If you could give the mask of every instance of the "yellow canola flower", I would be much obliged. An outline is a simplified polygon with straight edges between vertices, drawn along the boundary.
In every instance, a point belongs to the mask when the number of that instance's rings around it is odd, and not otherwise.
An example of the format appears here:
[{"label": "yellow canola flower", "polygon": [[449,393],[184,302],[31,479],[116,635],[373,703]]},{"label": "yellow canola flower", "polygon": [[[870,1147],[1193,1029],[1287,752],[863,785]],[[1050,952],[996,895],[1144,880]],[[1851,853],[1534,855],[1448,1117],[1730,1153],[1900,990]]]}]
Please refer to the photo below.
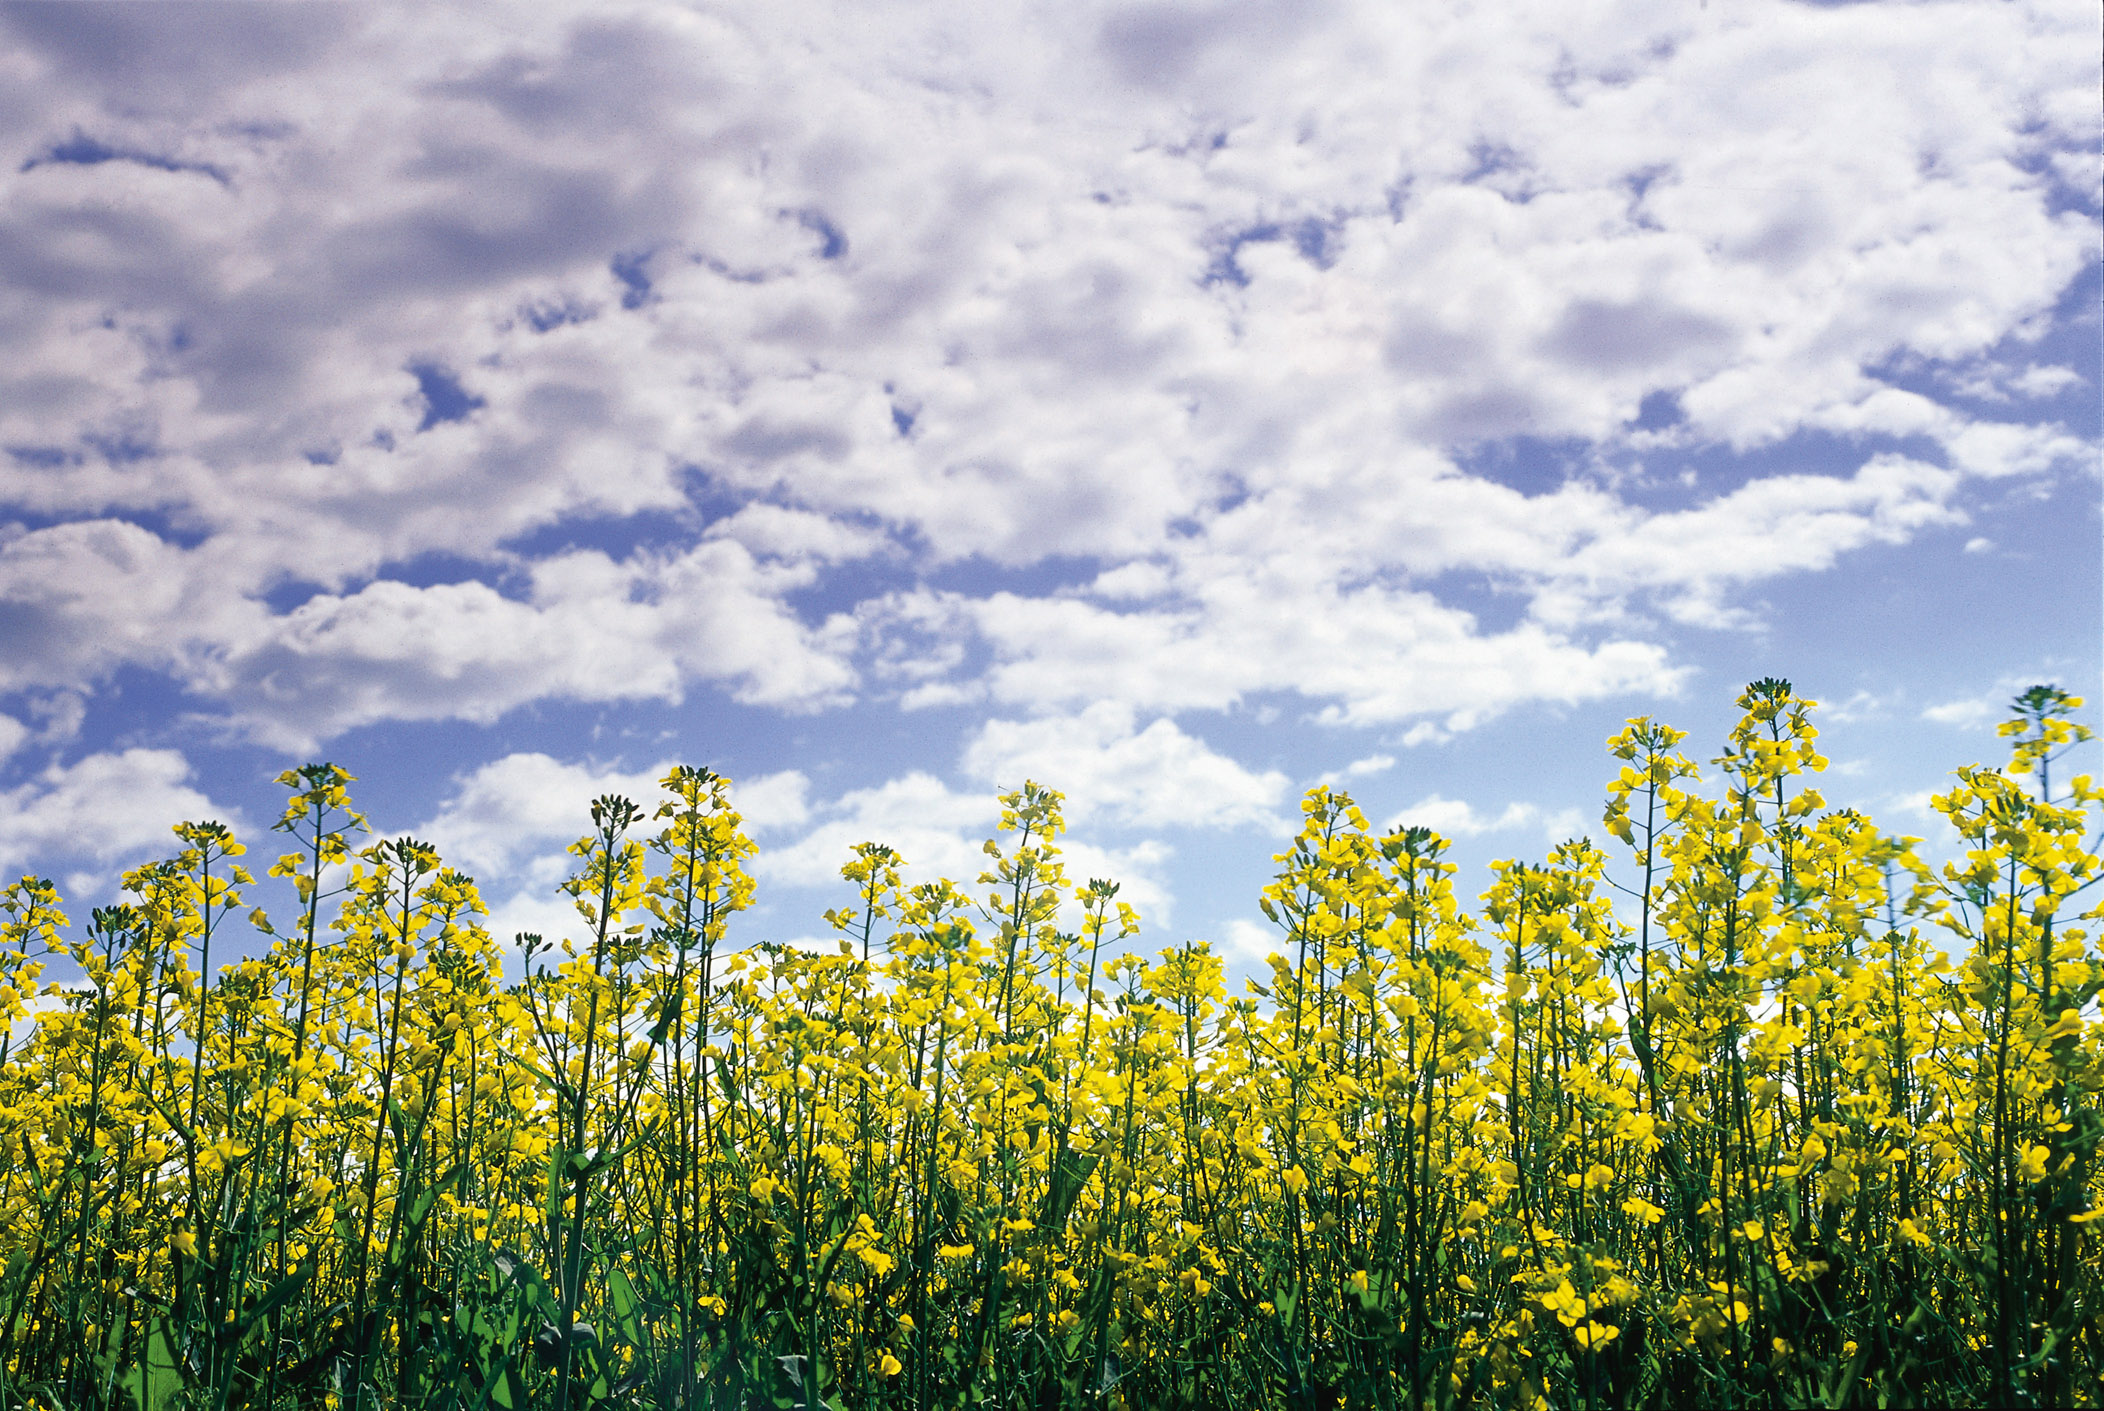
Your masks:
[{"label": "yellow canola flower", "polygon": [[[464,1237],[514,1249],[550,1232],[638,1250],[658,1219],[712,1212],[678,1294],[685,1308],[729,1313],[711,1287],[750,1260],[801,1261],[820,1295],[809,1332],[845,1403],[885,1398],[885,1383],[957,1338],[979,1237],[1002,1276],[972,1326],[1090,1327],[1089,1287],[1122,1308],[1108,1346],[1134,1371],[1170,1364],[1197,1300],[1266,1269],[1253,1247],[1303,1241],[1311,1274],[1289,1315],[1332,1322],[1374,1291],[1360,1250],[1411,1180],[1440,1183],[1424,1251],[1455,1250],[1445,1294],[1494,1320],[1462,1333],[1428,1382],[1528,1407],[1565,1394],[1541,1360],[1560,1326],[1586,1354],[1612,1344],[1637,1306],[1714,1345],[1775,1275],[1840,1306],[1859,1299],[1876,1250],[1791,1246],[1785,1200],[1844,1230],[1887,1229],[1899,1250],[2019,1215],[1992,1174],[2022,1169],[2021,1204],[2073,1149],[2098,1026],[2065,1005],[2104,972],[2079,885],[2093,875],[2084,789],[2039,752],[2028,793],[2009,771],[1974,770],[1945,810],[1974,854],[1947,878],[1861,816],[1834,812],[1792,777],[1818,767],[1786,686],[1731,745],[1721,786],[1706,789],[1666,732],[1634,725],[1609,813],[1653,886],[1642,968],[1606,877],[1629,864],[1568,843],[1542,864],[1507,863],[1481,908],[1460,904],[1430,829],[1371,835],[1341,793],[1324,790],[1261,908],[1290,938],[1252,998],[1231,997],[1203,947],[1112,957],[1137,925],[1106,883],[1070,884],[1040,803],[1003,801],[1018,839],[992,849],[996,891],[905,887],[873,850],[843,871],[858,898],[829,915],[843,946],[747,945],[725,923],[752,895],[738,862],[752,852],[707,772],[686,775],[648,858],[611,823],[578,850],[589,937],[527,948],[536,978],[505,973],[464,878],[443,882],[421,848],[308,847],[309,813],[282,868],[315,901],[331,867],[350,873],[333,942],[273,932],[269,959],[235,967],[225,844],[199,833],[199,859],[127,877],[139,916],[97,918],[118,945],[79,964],[93,988],[41,996],[31,954],[57,950],[43,883],[0,889],[0,1015],[34,998],[43,1017],[1,1053],[0,1228],[38,1225],[25,1188],[110,1175],[111,1229],[141,1232],[136,1250],[88,1249],[98,1270],[63,1337],[112,1319],[130,1287],[165,1307],[173,1271],[224,1241],[213,1212],[191,1233],[189,1165],[281,1185],[298,1220],[284,1247],[313,1277],[306,1318],[385,1251],[421,1187],[403,1140],[453,1142],[472,1169],[439,1196],[422,1262]],[[1669,1137],[1690,1166],[1692,1229],[1665,1220],[1656,1155]],[[15,1333],[21,1359],[64,1359],[47,1310]],[[2074,1177],[2054,1213],[2079,1227],[2104,1216],[2104,1198]],[[1748,1240],[1757,1266],[1706,1288],[1693,1271]],[[928,1293],[915,1329],[888,1277],[918,1260]],[[1957,1311],[1952,1367],[1991,1334],[1976,1312]],[[2004,1093],[1976,1060],[2004,1034],[2013,1046]],[[579,1185],[545,1167],[549,1152],[584,1154]],[[1953,931],[1958,974],[1916,931]],[[1918,1171],[1914,1206],[1893,1209],[1901,1177]],[[377,1398],[397,1359],[374,1357]],[[659,1353],[616,1346],[640,1371]],[[1758,1359],[1802,1357],[1784,1338]]]},{"label": "yellow canola flower", "polygon": [[1539,1300],[1546,1309],[1554,1314],[1565,1327],[1574,1327],[1588,1312],[1587,1301],[1577,1294],[1568,1280],[1563,1280],[1557,1288],[1539,1296]]}]

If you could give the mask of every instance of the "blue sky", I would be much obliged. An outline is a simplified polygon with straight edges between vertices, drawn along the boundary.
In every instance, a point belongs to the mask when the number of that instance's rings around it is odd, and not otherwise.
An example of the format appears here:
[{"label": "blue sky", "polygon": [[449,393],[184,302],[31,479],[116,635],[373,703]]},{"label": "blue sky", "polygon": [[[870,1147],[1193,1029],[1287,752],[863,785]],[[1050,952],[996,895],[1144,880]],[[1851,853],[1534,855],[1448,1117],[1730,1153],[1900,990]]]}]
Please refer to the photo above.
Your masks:
[{"label": "blue sky", "polygon": [[1489,861],[1597,827],[1606,738],[1638,713],[1679,723],[1707,760],[1747,679],[1780,674],[1826,705],[1827,796],[1915,834],[1950,767],[1992,757],[2000,702],[2040,679],[2097,698],[2100,678],[2099,35],[2086,3],[1282,3],[495,6],[0,4],[0,783],[0,869],[58,877],[84,913],[180,819],[220,816],[267,845],[279,769],[315,757],[344,764],[377,828],[430,838],[481,881],[499,932],[563,926],[555,885],[590,798],[689,760],[729,774],[764,850],[748,940],[810,935],[852,842],[890,841],[921,874],[973,875],[997,790],[1031,776],[1068,793],[1073,874],[1120,877],[1158,946],[1195,937],[1261,955],[1254,899],[1311,783],[1341,783],[1378,823],[1426,821],[1452,834],[1471,894]]}]

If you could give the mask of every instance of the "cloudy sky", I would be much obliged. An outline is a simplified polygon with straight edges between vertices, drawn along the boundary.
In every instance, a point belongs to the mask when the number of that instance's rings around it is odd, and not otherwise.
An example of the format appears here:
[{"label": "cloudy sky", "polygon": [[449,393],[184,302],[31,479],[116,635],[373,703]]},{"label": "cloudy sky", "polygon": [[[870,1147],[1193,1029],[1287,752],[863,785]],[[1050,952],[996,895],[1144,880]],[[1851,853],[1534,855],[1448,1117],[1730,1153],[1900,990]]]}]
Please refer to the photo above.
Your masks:
[{"label": "cloudy sky", "polygon": [[975,874],[996,791],[1032,776],[1068,793],[1075,873],[1121,877],[1159,944],[1194,936],[1261,954],[1252,900],[1311,783],[1341,782],[1375,817],[1443,827],[1473,870],[1597,825],[1604,739],[1637,713],[1679,722],[1709,758],[1745,680],[1779,674],[1828,705],[1829,793],[1911,833],[1948,768],[1991,756],[1998,702],[2036,679],[2096,695],[2100,666],[2098,25],[2090,0],[1821,5],[1777,0],[1579,0],[1554,6],[1340,0],[562,5],[0,3],[0,868],[59,877],[84,909],[185,817],[221,816],[268,846],[277,770],[316,757],[349,767],[377,827],[431,838],[482,881],[501,928],[543,923],[587,798],[689,760],[729,773],[765,851],[751,938],[810,934],[852,842],[890,840],[923,873]]}]

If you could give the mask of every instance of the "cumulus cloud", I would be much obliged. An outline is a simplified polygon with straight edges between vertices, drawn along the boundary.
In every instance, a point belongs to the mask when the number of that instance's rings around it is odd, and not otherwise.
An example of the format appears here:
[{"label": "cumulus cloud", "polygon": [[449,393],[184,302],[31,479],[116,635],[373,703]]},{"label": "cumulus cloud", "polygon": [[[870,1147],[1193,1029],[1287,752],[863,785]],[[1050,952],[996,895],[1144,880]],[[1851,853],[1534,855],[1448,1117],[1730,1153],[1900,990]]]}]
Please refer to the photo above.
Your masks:
[{"label": "cumulus cloud", "polygon": [[[1384,832],[1410,827],[1426,827],[1449,837],[1470,837],[1488,833],[1514,831],[1543,823],[1543,813],[1534,803],[1514,802],[1495,815],[1484,815],[1466,800],[1448,799],[1437,793],[1433,793],[1396,813],[1383,827]],[[1550,827],[1570,821],[1559,816],[1551,822]]]},{"label": "cumulus cloud", "polygon": [[[2034,685],[2056,680],[2064,669],[2064,665],[2039,669],[2029,674],[2003,674],[1979,692],[1929,704],[1919,711],[1920,718],[1936,724],[1977,731],[2013,718],[2017,713],[2014,703],[2017,697]],[[2079,691],[2080,696],[2089,697],[2091,692]]]},{"label": "cumulus cloud", "polygon": [[1253,968],[1281,949],[1281,933],[1277,928],[1251,919],[1238,917],[1227,921],[1218,949],[1231,962]]},{"label": "cumulus cloud", "polygon": [[1538,607],[1547,617],[1582,616],[1590,604],[1618,601],[1643,588],[1654,590],[1674,617],[1708,625],[1726,625],[1743,617],[1730,603],[1730,590],[1789,569],[1808,571],[1828,568],[1845,552],[1873,543],[1900,543],[1927,528],[1965,523],[1965,515],[1950,504],[1957,473],[1897,456],[1877,456],[1849,477],[1785,474],[1758,479],[1692,510],[1628,517],[1573,550],[1555,565]]},{"label": "cumulus cloud", "polygon": [[[1965,522],[1982,477],[2057,477],[2094,460],[2087,432],[2057,422],[2054,401],[2089,376],[2040,343],[2097,241],[2081,164],[2096,148],[2094,19],[2072,3],[1692,7],[1628,0],[1539,11],[1235,0],[1184,10],[1087,4],[1050,18],[956,8],[779,6],[759,17],[685,6],[453,8],[15,5],[0,22],[0,328],[17,354],[0,374],[1,691],[98,683],[129,667],[165,673],[241,731],[289,748],[386,720],[493,720],[534,701],[675,701],[704,689],[771,712],[827,709],[876,693],[919,707],[982,701],[1081,721],[1094,701],[1163,716],[1293,691],[1325,720],[1459,730],[1517,704],[1675,691],[1687,667],[1659,619],[1705,629],[1748,623],[1756,585]],[[1675,456],[1781,447],[1814,433],[1842,446],[1838,469],[1755,467],[1684,497],[1655,493]],[[1577,448],[1552,483],[1517,486],[1480,452],[1517,443]],[[1453,574],[1485,579],[1522,619],[1489,626],[1447,591]]]},{"label": "cumulus cloud", "polygon": [[1214,751],[1167,719],[1156,719],[1141,730],[1129,705],[1103,700],[1077,714],[1020,721],[990,720],[983,724],[964,752],[965,773],[996,788],[1017,788],[1027,777],[1063,792],[1067,821],[1077,826],[1095,819],[1133,827],[1229,827],[1252,825],[1278,830],[1288,826],[1277,810],[1289,783],[1280,771],[1254,772]]},{"label": "cumulus cloud", "polygon": [[[506,938],[527,930],[552,938],[577,931],[574,907],[557,889],[576,864],[566,846],[590,830],[589,803],[605,793],[623,794],[644,806],[645,818],[663,796],[658,786],[670,763],[631,771],[560,759],[541,752],[514,752],[462,774],[438,811],[408,831],[434,844],[449,864],[496,882],[488,891],[493,933]],[[732,783],[732,801],[762,846],[750,865],[763,887],[824,888],[840,885],[839,870],[859,842],[884,842],[904,858],[909,883],[946,876],[968,888],[989,864],[981,844],[995,833],[1000,808],[991,787],[958,790],[931,774],[918,771],[826,799],[811,798],[811,780],[799,770],[786,770]],[[1122,897],[1165,919],[1172,902],[1161,874],[1170,852],[1161,840],[1145,837],[1115,845],[1070,837],[1062,841],[1069,872],[1077,879],[1103,875],[1122,881]],[[1188,786],[1236,789],[1233,764],[1174,734],[1165,750],[1160,737],[1143,747],[1161,757],[1155,775],[1172,780],[1181,764]]]},{"label": "cumulus cloud", "polygon": [[1936,723],[1971,729],[1997,722],[2007,714],[2008,709],[2006,701],[1985,696],[1954,699],[1926,707],[1920,713],[1922,718]]},{"label": "cumulus cloud", "polygon": [[525,600],[514,599],[479,581],[418,587],[383,579],[347,596],[319,595],[281,617],[241,649],[199,662],[194,673],[206,685],[245,704],[250,729],[294,744],[339,733],[350,726],[388,718],[462,718],[487,721],[526,701],[553,697],[576,700],[679,699],[690,681],[718,682],[736,699],[769,706],[808,707],[840,696],[855,678],[839,652],[845,621],[811,631],[784,608],[778,594],[799,575],[761,567],[735,542],[712,541],[671,559],[618,562],[596,551],[567,554],[535,565]]},{"label": "cumulus cloud", "polygon": [[191,784],[194,769],[178,750],[136,748],[88,755],[69,765],[53,764],[13,788],[0,791],[0,874],[14,873],[64,860],[92,859],[102,863],[180,847],[169,830],[176,821],[217,819],[239,829],[239,813],[219,806]]},{"label": "cumulus cloud", "polygon": [[1154,710],[1220,709],[1267,689],[1291,691],[1323,704],[1323,719],[1352,724],[1382,724],[1430,714],[1462,729],[1523,700],[1579,701],[1627,691],[1673,692],[1684,673],[1654,644],[1615,638],[1590,646],[1533,622],[1497,634],[1480,632],[1471,613],[1442,605],[1428,592],[1373,585],[1355,588],[1282,574],[1211,564],[1183,601],[1126,611],[1078,597],[1030,598],[1004,593],[960,607],[995,650],[986,685],[995,701],[1049,705],[1106,699]]},{"label": "cumulus cloud", "polygon": [[[623,794],[644,809],[639,836],[654,831],[652,815],[665,796],[659,784],[674,762],[664,761],[636,771],[557,759],[540,751],[510,752],[460,775],[437,812],[407,831],[434,844],[448,864],[483,879],[491,933],[507,943],[524,931],[555,941],[579,933],[580,923],[572,902],[558,888],[578,863],[566,847],[591,831],[590,803],[605,794]],[[732,800],[750,831],[765,833],[798,826],[808,818],[808,779],[799,771],[789,770],[731,783]]]},{"label": "cumulus cloud", "polygon": [[162,667],[191,689],[229,701],[241,728],[285,749],[301,750],[354,726],[387,719],[490,719],[531,700],[679,699],[691,681],[718,684],[740,701],[805,708],[840,698],[853,682],[846,619],[806,627],[782,602],[782,594],[809,582],[808,568],[763,565],[735,540],[710,540],[680,554],[615,560],[595,550],[567,553],[532,564],[522,595],[510,596],[480,579],[421,586],[383,577],[346,594],[315,594],[282,614],[223,590],[224,557],[209,548],[185,550],[130,522],[98,519],[22,534],[0,545],[0,617],[20,647],[0,669],[0,690],[88,680],[125,661]]},{"label": "cumulus cloud", "polygon": [[761,833],[774,833],[801,826],[811,815],[810,780],[801,770],[789,769],[740,781],[733,780],[732,799],[748,828]]},{"label": "cumulus cloud", "polygon": [[[982,848],[985,840],[996,838],[1000,809],[993,787],[957,789],[925,771],[913,771],[875,786],[851,790],[811,807],[812,827],[791,841],[764,847],[752,866],[760,881],[801,888],[841,887],[840,868],[851,859],[855,845],[873,841],[890,847],[904,860],[902,874],[908,886],[946,877],[974,896],[982,893],[975,880],[993,864]],[[1083,827],[1058,842],[1067,876],[1076,886],[1095,876],[1120,884],[1120,900],[1137,907],[1152,923],[1165,924],[1173,915],[1174,897],[1164,873],[1174,851],[1161,837],[1143,836],[1115,842],[1104,839],[1099,828]],[[1088,817],[1068,809],[1069,823]]]},{"label": "cumulus cloud", "polygon": [[796,886],[822,886],[839,881],[839,869],[851,859],[853,847],[862,842],[881,842],[902,855],[916,881],[943,876],[967,884],[988,865],[979,843],[993,833],[1000,809],[991,791],[956,792],[932,774],[915,771],[872,787],[847,791],[822,809],[818,823],[797,840],[764,853],[754,862],[757,876]]},{"label": "cumulus cloud", "polygon": [[438,812],[410,831],[435,845],[450,864],[470,872],[500,873],[509,869],[520,852],[549,851],[559,857],[564,846],[591,831],[590,802],[605,794],[622,794],[644,807],[646,817],[659,799],[658,781],[670,766],[655,766],[638,771],[609,770],[558,760],[541,752],[515,752],[480,766],[462,776]]},{"label": "cumulus cloud", "polygon": [[[560,760],[541,752],[513,752],[462,774],[437,812],[410,831],[436,845],[449,863],[469,871],[504,872],[523,851],[561,855],[561,848],[591,831],[590,805],[607,793],[624,796],[641,806],[646,829],[657,806],[667,798],[660,783],[674,765],[669,759],[640,770],[622,770]],[[775,830],[800,824],[808,817],[808,780],[800,771],[789,770],[731,783],[731,801],[750,829]]]}]

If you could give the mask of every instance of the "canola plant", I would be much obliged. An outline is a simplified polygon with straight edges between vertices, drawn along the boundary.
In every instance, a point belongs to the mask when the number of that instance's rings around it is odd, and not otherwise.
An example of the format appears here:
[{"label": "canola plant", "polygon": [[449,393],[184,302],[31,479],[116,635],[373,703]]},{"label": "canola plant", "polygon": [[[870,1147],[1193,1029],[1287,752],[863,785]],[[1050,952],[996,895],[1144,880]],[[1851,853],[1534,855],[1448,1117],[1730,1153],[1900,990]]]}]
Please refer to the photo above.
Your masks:
[{"label": "canola plant", "polygon": [[1422,827],[1377,834],[1346,795],[1318,787],[1260,905],[1280,936],[1266,973],[1231,995],[1220,957],[1198,942],[1148,953],[1114,883],[1064,874],[1059,794],[1030,783],[1008,795],[982,876],[910,887],[881,843],[855,848],[828,947],[747,946],[735,935],[754,852],[720,776],[675,768],[654,812],[608,795],[575,847],[573,938],[519,937],[507,968],[472,883],[414,838],[370,840],[333,765],[289,770],[278,861],[299,902],[289,922],[251,912],[243,844],[218,823],[183,823],[175,855],[124,876],[126,897],[73,930],[50,883],[25,877],[0,902],[0,1407],[494,1407],[1159,1408],[2098,1405],[2104,967],[2094,930],[2100,790],[2052,767],[2087,736],[2070,695],[2042,686],[2017,699],[2007,766],[1963,769],[1934,805],[1963,843],[1943,867],[1805,785],[1822,768],[1808,702],[1771,680],[1749,687],[1708,792],[1674,729],[1640,718],[1615,737],[1602,847],[1580,839],[1536,863],[1502,862],[1473,914],[1457,898],[1444,840]]}]

